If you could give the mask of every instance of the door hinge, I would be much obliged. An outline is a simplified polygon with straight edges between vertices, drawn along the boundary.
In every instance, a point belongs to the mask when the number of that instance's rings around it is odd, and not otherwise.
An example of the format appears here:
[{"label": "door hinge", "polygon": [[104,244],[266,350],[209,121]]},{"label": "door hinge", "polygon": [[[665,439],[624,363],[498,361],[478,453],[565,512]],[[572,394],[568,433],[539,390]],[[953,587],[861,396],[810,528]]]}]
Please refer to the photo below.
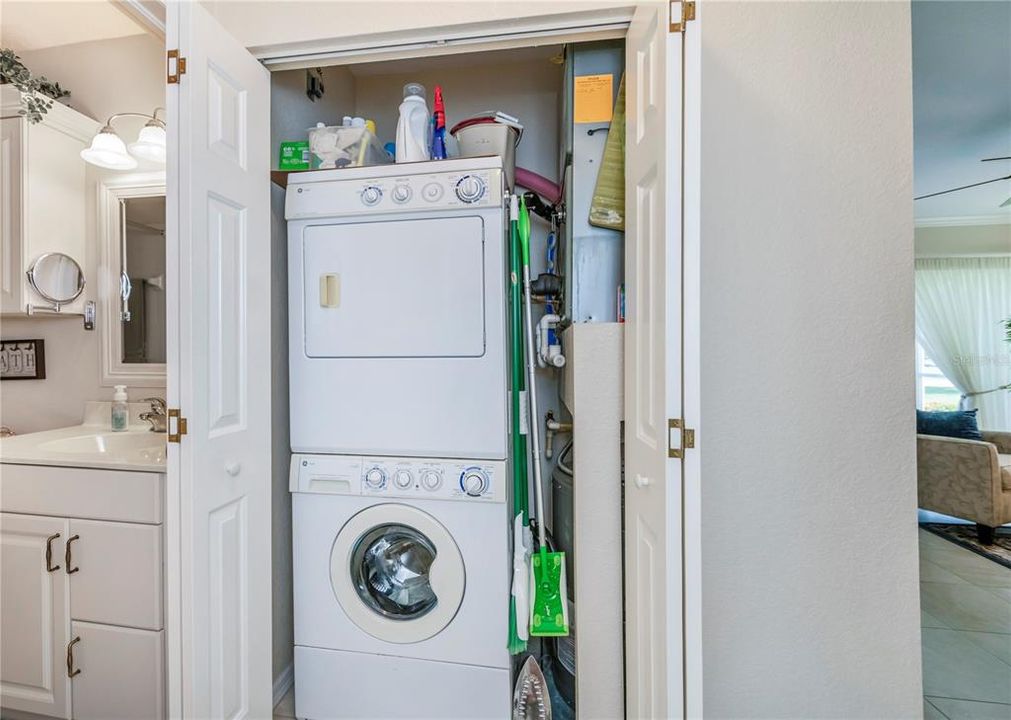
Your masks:
[{"label": "door hinge", "polygon": [[696,7],[694,0],[684,1],[680,1],[670,0],[669,5],[670,20],[669,21],[669,33],[681,33],[685,32],[687,22],[695,19]]},{"label": "door hinge", "polygon": [[[175,408],[171,408],[167,410],[168,424],[168,431],[167,440],[171,443],[179,443],[182,436],[187,434],[187,419],[180,414],[180,410]],[[173,432],[173,420],[175,420],[175,432]]]},{"label": "door hinge", "polygon": [[181,56],[179,49],[167,50],[167,84],[176,84],[180,82],[180,77],[186,73],[186,58]]},{"label": "door hinge", "polygon": [[683,451],[687,449],[691,449],[695,447],[695,433],[694,429],[684,427],[684,423],[682,419],[678,418],[668,419],[668,458],[683,458]]}]

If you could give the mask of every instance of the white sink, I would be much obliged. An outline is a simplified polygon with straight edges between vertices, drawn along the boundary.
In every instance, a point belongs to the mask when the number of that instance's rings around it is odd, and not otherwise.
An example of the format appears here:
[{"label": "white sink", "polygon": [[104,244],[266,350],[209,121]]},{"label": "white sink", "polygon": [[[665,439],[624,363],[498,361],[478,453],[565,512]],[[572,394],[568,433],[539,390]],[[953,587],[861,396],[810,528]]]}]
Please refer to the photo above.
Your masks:
[{"label": "white sink", "polygon": [[99,431],[55,439],[39,444],[37,448],[45,452],[79,454],[112,454],[131,453],[135,451],[161,451],[164,455],[166,439],[164,434],[147,431],[107,432]]},{"label": "white sink", "polygon": [[112,432],[107,425],[81,425],[5,438],[0,443],[0,463],[55,465],[75,467],[133,468],[151,471],[163,471],[167,460],[167,435],[154,432],[136,425],[123,432]]}]

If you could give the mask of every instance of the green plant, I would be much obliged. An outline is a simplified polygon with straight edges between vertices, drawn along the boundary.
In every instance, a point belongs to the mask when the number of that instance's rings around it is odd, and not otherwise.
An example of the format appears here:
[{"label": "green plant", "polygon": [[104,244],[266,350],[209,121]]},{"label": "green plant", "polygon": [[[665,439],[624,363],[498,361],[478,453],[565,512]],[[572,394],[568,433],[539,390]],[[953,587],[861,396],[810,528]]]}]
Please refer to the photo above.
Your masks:
[{"label": "green plant", "polygon": [[24,107],[20,112],[32,123],[38,123],[52,106],[54,101],[63,97],[69,96],[70,92],[60,87],[59,83],[50,81],[44,76],[34,77],[14,52],[7,48],[1,48],[0,53],[0,82],[12,85],[23,93],[22,100]]},{"label": "green plant", "polygon": [[1005,319],[1003,323],[1006,334],[1006,341],[1011,343],[1011,316],[1010,318]]}]

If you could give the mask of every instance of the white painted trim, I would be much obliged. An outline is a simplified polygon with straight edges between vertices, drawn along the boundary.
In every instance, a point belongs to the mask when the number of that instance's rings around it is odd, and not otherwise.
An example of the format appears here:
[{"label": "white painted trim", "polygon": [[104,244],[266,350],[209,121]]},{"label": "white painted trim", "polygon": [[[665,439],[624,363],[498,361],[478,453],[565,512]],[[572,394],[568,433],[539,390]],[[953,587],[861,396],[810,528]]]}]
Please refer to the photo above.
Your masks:
[{"label": "white painted trim", "polygon": [[997,213],[987,215],[967,216],[934,217],[930,218],[915,218],[914,227],[950,227],[1011,224],[1011,212]]},{"label": "white painted trim", "polygon": [[137,387],[166,387],[166,363],[122,363],[122,333],[112,331],[120,328],[118,294],[119,223],[118,200],[125,198],[160,196],[166,195],[166,178],[163,172],[122,175],[108,178],[98,184],[97,197],[97,234],[99,249],[97,302],[99,317],[100,349],[100,385],[107,388],[121,383]]},{"label": "white painted trim", "polygon": [[329,64],[352,64],[429,56],[442,56],[471,52],[618,38],[623,38],[635,7],[626,7],[525,18],[466,24],[444,28],[425,28],[336,39],[257,46],[248,49],[271,70],[299,69]]},{"label": "white painted trim", "polygon": [[165,39],[165,14],[166,10],[164,0],[112,0],[114,6],[151,34],[160,39]]},{"label": "white painted trim", "polygon": [[682,467],[682,524],[683,652],[684,718],[703,718],[702,576],[702,540],[701,457],[705,440],[701,409],[701,177],[701,25],[704,3],[696,3],[696,20],[687,24],[684,42],[683,79],[683,113],[682,248],[682,405],[686,426],[695,430],[695,449],[686,451]]},{"label": "white painted trim", "polygon": [[292,662],[274,679],[273,686],[273,707],[276,708],[294,684],[294,666]]}]

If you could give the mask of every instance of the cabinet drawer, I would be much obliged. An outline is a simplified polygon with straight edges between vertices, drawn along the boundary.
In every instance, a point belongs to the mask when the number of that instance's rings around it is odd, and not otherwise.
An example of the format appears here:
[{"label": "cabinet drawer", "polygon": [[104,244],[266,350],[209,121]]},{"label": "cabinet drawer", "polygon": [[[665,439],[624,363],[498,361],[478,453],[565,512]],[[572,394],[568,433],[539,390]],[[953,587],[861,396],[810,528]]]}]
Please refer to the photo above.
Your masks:
[{"label": "cabinet drawer", "polygon": [[80,671],[72,680],[72,710],[74,720],[159,720],[165,716],[164,684],[164,644],[163,631],[151,631],[74,621],[71,628],[72,637],[81,639],[73,645],[73,668]]},{"label": "cabinet drawer", "polygon": [[162,522],[162,508],[164,489],[164,475],[158,473],[40,466],[3,463],[1,469],[3,478],[0,511],[29,514],[157,524]]},{"label": "cabinet drawer", "polygon": [[68,570],[77,570],[69,574],[71,619],[155,630],[162,630],[162,534],[159,526],[74,519],[70,521],[69,551],[65,560],[69,560]]}]

